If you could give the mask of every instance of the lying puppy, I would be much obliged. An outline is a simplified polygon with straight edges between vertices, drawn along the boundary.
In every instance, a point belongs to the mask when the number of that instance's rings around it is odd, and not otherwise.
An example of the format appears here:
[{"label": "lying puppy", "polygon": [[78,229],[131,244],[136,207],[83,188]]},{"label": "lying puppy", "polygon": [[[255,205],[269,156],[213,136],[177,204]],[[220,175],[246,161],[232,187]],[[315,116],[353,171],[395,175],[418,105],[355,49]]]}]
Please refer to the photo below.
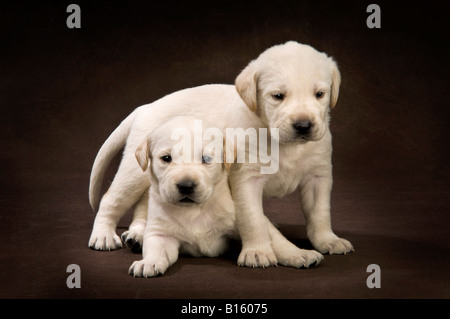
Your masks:
[{"label": "lying puppy", "polygon": [[[136,164],[134,152],[139,144],[149,132],[177,114],[184,113],[200,117],[212,123],[224,131],[228,128],[256,129],[278,129],[279,160],[274,171],[269,174],[261,172],[265,164],[248,162],[232,165],[228,175],[236,211],[236,220],[243,245],[237,264],[252,267],[265,267],[279,263],[301,268],[306,262],[312,265],[319,262],[322,257],[314,252],[298,248],[283,237],[273,235],[273,231],[263,211],[263,197],[282,197],[299,189],[302,211],[305,215],[307,236],[316,250],[322,253],[344,254],[353,250],[352,243],[335,235],[331,227],[330,208],[330,197],[332,185],[331,144],[331,133],[329,129],[330,110],[336,105],[341,81],[339,70],[333,59],[309,46],[291,41],[268,49],[246,67],[236,79],[235,85],[209,85],[178,91],[150,104],[141,106],[126,118],[104,143],[96,157],[91,174],[90,193],[90,202],[93,209],[97,211],[102,178],[111,159],[125,146],[124,155],[118,171],[108,191],[102,198],[89,242],[91,249],[106,250],[119,248],[122,244],[116,233],[117,223],[127,210],[137,203],[141,207],[140,197],[151,184]],[[142,230],[142,222],[139,230],[130,232],[129,241],[139,240],[139,234]],[[135,214],[141,219],[141,214]]]},{"label": "lying puppy", "polygon": [[[230,238],[239,238],[235,223],[235,212],[228,181],[228,171],[230,164],[223,161],[226,147],[221,136],[219,143],[206,139],[203,133],[196,130],[201,122],[201,130],[215,127],[195,118],[187,116],[179,116],[165,123],[153,131],[136,150],[136,157],[140,167],[148,175],[151,186],[149,192],[148,217],[143,240],[143,260],[133,262],[128,272],[136,277],[151,277],[162,274],[177,261],[180,252],[196,256],[216,257],[226,250]],[[287,240],[267,221],[273,237],[280,243]],[[201,144],[190,138],[201,133]],[[183,141],[179,141],[175,132],[182,133]],[[316,252],[317,263],[321,261],[322,256]],[[305,260],[302,264],[307,267],[311,264]],[[180,153],[180,143],[184,144]],[[274,245],[275,251],[280,246]]]},{"label": "lying puppy", "polygon": [[[142,170],[147,172],[152,186],[149,191],[148,218],[143,241],[143,259],[132,264],[128,272],[137,277],[152,277],[165,272],[167,268],[177,261],[179,252],[186,253],[195,256],[206,256],[213,257],[222,254],[227,247],[229,237],[236,237],[234,206],[229,188],[227,168],[222,161],[222,148],[218,149],[207,148],[211,142],[204,139],[198,149],[194,149],[195,142],[188,142],[181,153],[178,146],[181,142],[174,139],[173,131],[182,129],[189,134],[188,138],[194,135],[195,118],[180,116],[169,121],[154,130],[136,150],[136,157]],[[203,128],[206,122],[202,120]]]}]

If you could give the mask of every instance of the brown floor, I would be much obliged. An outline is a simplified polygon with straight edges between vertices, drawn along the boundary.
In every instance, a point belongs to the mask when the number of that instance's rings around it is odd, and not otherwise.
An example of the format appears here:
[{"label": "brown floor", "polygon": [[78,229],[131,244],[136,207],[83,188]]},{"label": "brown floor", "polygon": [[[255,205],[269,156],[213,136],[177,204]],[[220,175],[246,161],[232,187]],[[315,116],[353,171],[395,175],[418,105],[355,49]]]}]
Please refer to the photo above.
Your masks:
[{"label": "brown floor", "polygon": [[[378,1],[382,11],[382,29],[367,29],[366,24],[368,1],[261,1],[257,4],[204,2],[200,4],[169,2],[160,6],[147,2],[97,2],[89,4],[79,1],[82,11],[82,28],[74,31],[66,27],[66,3],[2,5],[0,24],[2,44],[0,68],[1,142],[0,298],[423,298],[450,298],[450,292],[450,178],[449,122],[450,108],[448,94],[449,49],[444,2],[428,1],[426,7],[418,7],[406,2]],[[176,90],[208,83],[230,83],[251,59],[270,46],[289,40],[307,43],[335,57],[339,64],[343,79],[338,105],[332,112],[334,187],[331,204],[334,231],[354,243],[356,252],[345,256],[327,256],[318,267],[302,270],[282,267],[265,269],[237,268],[238,243],[227,255],[215,259],[182,257],[162,278],[137,279],[127,275],[127,269],[139,256],[126,249],[110,252],[93,252],[87,246],[94,215],[89,206],[87,194],[90,170],[98,148],[121,120],[135,108]],[[293,194],[282,200],[270,200],[265,203],[266,213],[289,239],[303,247],[309,247],[297,196]],[[66,285],[68,264],[78,264],[81,269],[81,289],[69,289]],[[369,264],[378,264],[381,270],[381,289],[369,289],[366,284]],[[120,222],[119,232],[126,230],[129,217]],[[117,160],[108,174],[108,182],[112,179]]]}]

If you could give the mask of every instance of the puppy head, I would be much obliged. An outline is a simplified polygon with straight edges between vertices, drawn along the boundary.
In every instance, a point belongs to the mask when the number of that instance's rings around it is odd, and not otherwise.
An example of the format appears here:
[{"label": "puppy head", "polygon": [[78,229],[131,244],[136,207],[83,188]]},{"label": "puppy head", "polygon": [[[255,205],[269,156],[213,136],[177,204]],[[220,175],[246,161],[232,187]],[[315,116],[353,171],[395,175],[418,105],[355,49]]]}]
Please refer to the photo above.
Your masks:
[{"label": "puppy head", "polygon": [[142,170],[146,171],[150,165],[149,171],[152,189],[167,203],[184,206],[198,205],[206,202],[214,192],[215,185],[227,177],[227,170],[229,166],[223,163],[224,142],[220,130],[214,135],[214,128],[206,122],[189,116],[179,116],[165,123],[153,131],[136,150],[136,158]]},{"label": "puppy head", "polygon": [[290,41],[285,44],[272,47],[264,52],[247,66],[236,79],[236,88],[239,94],[250,110],[255,111],[269,127],[279,128],[281,143],[317,141],[323,137],[328,126],[329,110],[336,105],[338,97],[341,78],[337,65],[333,59],[309,46]]}]

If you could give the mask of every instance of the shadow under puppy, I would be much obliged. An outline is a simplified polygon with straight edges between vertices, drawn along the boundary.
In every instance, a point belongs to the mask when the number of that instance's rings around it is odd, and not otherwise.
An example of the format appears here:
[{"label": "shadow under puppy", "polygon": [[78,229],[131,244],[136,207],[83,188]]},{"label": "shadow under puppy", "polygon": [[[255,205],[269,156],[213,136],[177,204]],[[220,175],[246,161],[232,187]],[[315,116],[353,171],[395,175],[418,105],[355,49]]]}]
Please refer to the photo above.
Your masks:
[{"label": "shadow under puppy", "polygon": [[173,264],[177,261],[180,252],[196,256],[216,257],[226,251],[229,238],[238,237],[235,225],[235,212],[228,181],[228,169],[230,164],[224,163],[224,141],[222,136],[219,141],[203,138],[202,129],[214,129],[204,121],[188,116],[179,116],[167,122],[154,130],[136,150],[136,158],[143,171],[147,171],[151,184],[148,203],[148,218],[144,234],[142,251],[143,259],[133,263],[129,269],[129,274],[139,277],[150,277],[163,274]]}]

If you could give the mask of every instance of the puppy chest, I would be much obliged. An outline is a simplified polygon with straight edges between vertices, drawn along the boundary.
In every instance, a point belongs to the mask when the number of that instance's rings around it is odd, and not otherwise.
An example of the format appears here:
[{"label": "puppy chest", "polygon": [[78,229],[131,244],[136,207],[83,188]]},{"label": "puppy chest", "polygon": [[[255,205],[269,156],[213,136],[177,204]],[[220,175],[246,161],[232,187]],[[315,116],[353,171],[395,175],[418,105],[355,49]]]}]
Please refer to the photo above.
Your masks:
[{"label": "puppy chest", "polygon": [[311,144],[296,146],[286,146],[280,147],[278,170],[273,174],[266,175],[266,180],[264,186],[264,197],[283,197],[295,191],[303,178],[309,175],[322,175],[329,172],[331,165],[331,154],[326,147],[324,148],[322,144]]},{"label": "puppy chest", "polygon": [[203,216],[203,218],[199,218],[195,223],[187,224],[185,230],[181,246],[181,250],[194,256],[205,256],[214,257],[223,253],[227,247],[229,238],[234,233],[234,218],[218,219],[213,219]]},{"label": "puppy chest", "polygon": [[196,257],[204,256],[211,257],[216,257],[224,252],[228,245],[228,238],[224,235],[217,234],[199,233],[191,234],[190,239],[182,242],[181,247],[181,251],[189,254]]},{"label": "puppy chest", "polygon": [[292,176],[286,176],[286,178],[275,178],[269,179],[266,183],[264,187],[264,197],[266,198],[275,197],[280,198],[285,196],[293,192],[297,187],[299,183],[299,179],[295,178],[292,178]]},{"label": "puppy chest", "polygon": [[274,174],[267,175],[267,179],[264,185],[264,197],[283,197],[293,192],[297,187],[301,179],[302,173],[302,168],[297,161],[280,161],[278,172]]}]

